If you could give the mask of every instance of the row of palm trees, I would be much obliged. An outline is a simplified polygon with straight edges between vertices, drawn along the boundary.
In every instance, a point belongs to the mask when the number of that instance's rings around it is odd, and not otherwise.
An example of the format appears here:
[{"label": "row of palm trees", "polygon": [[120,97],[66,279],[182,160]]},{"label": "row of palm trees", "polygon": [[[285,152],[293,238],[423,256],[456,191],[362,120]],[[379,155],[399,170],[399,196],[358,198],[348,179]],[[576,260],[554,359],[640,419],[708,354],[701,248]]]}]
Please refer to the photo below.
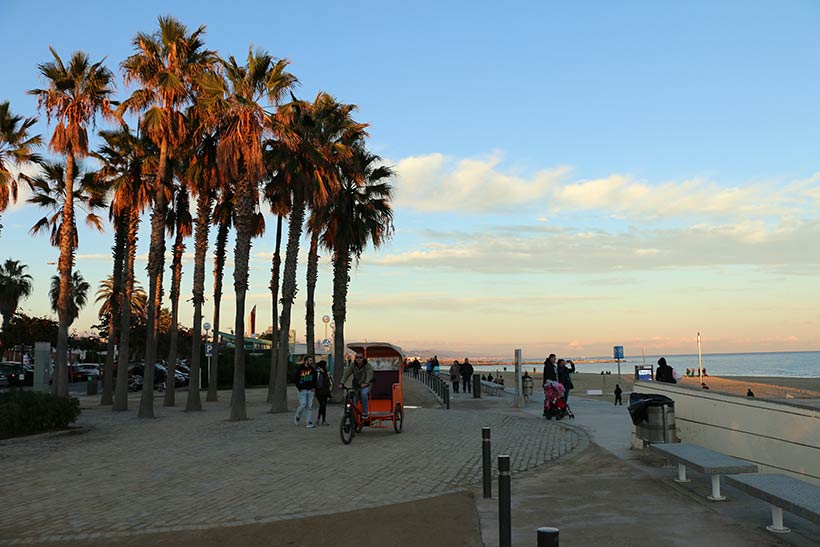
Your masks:
[{"label": "row of palm trees", "polygon": [[[307,287],[307,347],[313,352],[314,295],[320,246],[332,252],[336,363],[343,363],[346,304],[350,269],[369,243],[379,247],[393,232],[391,170],[366,148],[367,125],[353,120],[354,105],[342,104],[322,91],[311,102],[295,98],[296,77],[288,71],[288,62],[251,48],[242,64],[233,57],[224,58],[204,46],[204,26],[191,32],[173,17],[160,17],[157,31],[137,34],[133,40],[134,52],[121,65],[125,82],[136,88],[126,100],[114,102],[114,75],[102,62],[92,63],[84,53],[76,52],[66,64],[52,48],[52,60],[38,66],[47,86],[31,91],[54,129],[48,148],[64,160],[50,163],[37,156],[40,137],[31,135],[34,119],[12,116],[7,103],[0,104],[0,211],[16,196],[20,178],[36,191],[31,201],[50,210],[33,231],[50,230],[52,243],[59,248],[58,334],[55,393],[67,397],[66,345],[71,306],[71,280],[77,243],[77,209],[81,207],[87,223],[102,230],[103,222],[94,212],[107,204],[114,231],[111,289],[110,318],[102,401],[117,410],[127,410],[127,374],[119,374],[112,384],[116,340],[121,363],[128,360],[131,307],[135,289],[134,264],[141,217],[150,210],[145,386],[153,385],[153,365],[157,360],[157,323],[163,297],[166,237],[173,237],[170,286],[172,329],[168,360],[171,379],[177,358],[176,327],[179,321],[183,254],[187,237],[193,236],[194,247],[192,348],[186,410],[202,410],[199,383],[206,259],[211,225],[217,229],[214,257],[214,331],[220,331],[220,310],[229,231],[235,231],[234,288],[236,299],[234,373],[230,420],[246,419],[244,380],[244,323],[252,240],[265,232],[264,207],[277,218],[270,287],[275,327],[269,393],[271,412],[287,412],[286,375],[292,309],[297,291],[297,258],[304,229],[310,240]],[[88,128],[100,117],[112,120],[115,128],[100,131],[101,144],[95,151],[89,147]],[[154,417],[153,393],[148,388],[142,392],[138,416]],[[11,165],[40,164],[39,175],[14,177]],[[212,360],[207,400],[215,402],[218,352]],[[99,161],[99,171],[84,171],[81,166],[88,155]],[[169,382],[164,405],[176,405],[173,382]],[[283,271],[280,251],[285,219],[288,225]]]}]

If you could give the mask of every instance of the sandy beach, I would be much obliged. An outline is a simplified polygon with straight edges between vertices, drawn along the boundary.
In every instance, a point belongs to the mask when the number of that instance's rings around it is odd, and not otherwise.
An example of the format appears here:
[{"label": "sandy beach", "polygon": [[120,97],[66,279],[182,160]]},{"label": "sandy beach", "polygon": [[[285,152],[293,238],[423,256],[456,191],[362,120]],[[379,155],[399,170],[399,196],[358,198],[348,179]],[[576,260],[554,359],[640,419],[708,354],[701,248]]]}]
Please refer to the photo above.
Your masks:
[{"label": "sandy beach", "polygon": [[[708,376],[703,379],[711,391],[745,396],[750,388],[757,398],[778,399],[794,398],[799,399],[820,399],[820,378],[766,377],[726,377]],[[632,375],[623,374],[619,382],[617,374],[606,375],[586,373],[576,373],[572,375],[574,387],[573,396],[584,396],[587,390],[602,389],[605,396],[612,396],[615,386],[618,382],[625,394],[632,391],[634,382]],[[696,389],[699,385],[699,378],[679,378],[680,385]],[[514,373],[509,371],[500,373],[504,378],[506,386],[514,386]],[[534,374],[528,371],[533,376],[536,389],[541,385],[542,374],[540,370]]]}]

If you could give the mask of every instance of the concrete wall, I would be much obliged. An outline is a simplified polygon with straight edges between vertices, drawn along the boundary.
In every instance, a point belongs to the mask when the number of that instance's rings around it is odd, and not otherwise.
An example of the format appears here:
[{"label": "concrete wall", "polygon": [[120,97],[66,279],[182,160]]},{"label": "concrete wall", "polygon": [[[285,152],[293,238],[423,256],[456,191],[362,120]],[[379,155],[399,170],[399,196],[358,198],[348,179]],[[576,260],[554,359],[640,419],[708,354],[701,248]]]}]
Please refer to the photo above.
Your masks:
[{"label": "concrete wall", "polygon": [[653,382],[636,382],[633,392],[664,394],[675,401],[675,408],[677,432],[681,442],[696,444],[755,463],[760,464],[762,472],[781,472],[820,486],[820,410],[758,399],[721,394],[681,387],[677,385]]}]

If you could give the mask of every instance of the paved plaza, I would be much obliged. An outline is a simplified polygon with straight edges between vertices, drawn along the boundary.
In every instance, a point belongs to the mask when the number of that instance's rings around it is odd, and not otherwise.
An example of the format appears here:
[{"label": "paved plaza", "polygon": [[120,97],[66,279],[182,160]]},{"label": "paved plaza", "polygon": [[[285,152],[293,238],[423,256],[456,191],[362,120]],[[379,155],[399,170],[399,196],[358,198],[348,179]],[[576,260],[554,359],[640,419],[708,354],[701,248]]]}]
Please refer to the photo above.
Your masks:
[{"label": "paved plaza", "polygon": [[472,488],[481,481],[480,430],[484,425],[492,428],[494,454],[509,453],[514,473],[520,473],[566,455],[585,441],[583,434],[536,417],[463,405],[463,409],[441,410],[421,385],[409,380],[405,382],[408,406],[402,435],[390,429],[367,429],[347,447],[340,442],[338,431],[340,405],[329,406],[329,427],[306,428],[293,426],[292,414],[268,415],[264,389],[248,390],[248,422],[227,422],[229,393],[220,393],[221,401],[196,414],[162,407],[158,397],[156,420],[136,419],[136,399],[129,413],[115,413],[88,402],[78,424],[83,432],[13,440],[0,443],[0,464],[5,471],[0,491],[5,506],[0,513],[0,545],[133,536],[148,533],[232,527],[320,515],[429,498]]}]

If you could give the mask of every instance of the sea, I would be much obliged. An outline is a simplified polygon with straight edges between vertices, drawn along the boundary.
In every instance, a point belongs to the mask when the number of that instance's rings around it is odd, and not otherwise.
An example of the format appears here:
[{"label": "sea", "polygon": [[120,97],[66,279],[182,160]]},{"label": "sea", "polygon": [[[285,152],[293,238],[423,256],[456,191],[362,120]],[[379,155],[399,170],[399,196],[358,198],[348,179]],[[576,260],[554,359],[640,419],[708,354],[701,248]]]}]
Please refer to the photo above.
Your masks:
[{"label": "sea", "polygon": [[[729,353],[702,354],[703,367],[710,376],[760,376],[820,378],[820,352],[806,352]],[[645,359],[641,356],[628,356],[620,362],[621,373],[634,373],[634,367],[645,363],[655,365],[660,357],[665,357],[669,365],[680,375],[684,374],[686,368],[698,368],[698,354],[667,355],[646,355]],[[560,357],[576,360],[576,372],[587,373],[618,372],[618,364],[609,357]],[[509,359],[505,359],[496,364],[485,364],[486,360],[474,367],[481,372],[490,371],[513,370]],[[526,371],[532,367],[538,371],[542,370],[544,357],[537,359],[524,359]],[[577,361],[612,361],[610,362],[579,362]]]}]

